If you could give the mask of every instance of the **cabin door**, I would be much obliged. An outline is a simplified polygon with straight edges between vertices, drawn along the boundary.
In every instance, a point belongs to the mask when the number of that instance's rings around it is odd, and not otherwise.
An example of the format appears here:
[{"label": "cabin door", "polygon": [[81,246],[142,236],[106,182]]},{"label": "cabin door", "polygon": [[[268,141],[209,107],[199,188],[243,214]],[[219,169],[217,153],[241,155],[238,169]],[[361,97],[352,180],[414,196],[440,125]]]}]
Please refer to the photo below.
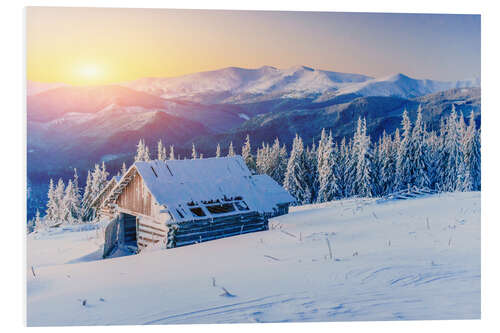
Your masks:
[{"label": "cabin door", "polygon": [[129,245],[132,246],[137,247],[137,220],[136,216],[124,213],[123,214],[124,238],[124,241],[125,245]]}]

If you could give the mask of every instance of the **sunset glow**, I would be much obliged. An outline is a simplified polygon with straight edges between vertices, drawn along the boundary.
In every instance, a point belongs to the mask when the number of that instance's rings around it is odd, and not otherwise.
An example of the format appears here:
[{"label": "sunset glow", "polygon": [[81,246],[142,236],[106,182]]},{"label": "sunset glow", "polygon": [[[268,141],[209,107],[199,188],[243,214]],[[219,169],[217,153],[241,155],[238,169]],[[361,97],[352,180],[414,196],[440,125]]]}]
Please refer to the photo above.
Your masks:
[{"label": "sunset glow", "polygon": [[280,68],[305,65],[320,69],[363,74],[377,77],[401,72],[413,77],[443,80],[454,80],[480,76],[480,17],[476,15],[441,15],[286,12],[197,10],[27,7],[27,75],[29,80],[44,82],[61,82],[79,85],[102,84],[132,80],[143,77],[168,77],[232,66],[254,68],[268,65]]}]

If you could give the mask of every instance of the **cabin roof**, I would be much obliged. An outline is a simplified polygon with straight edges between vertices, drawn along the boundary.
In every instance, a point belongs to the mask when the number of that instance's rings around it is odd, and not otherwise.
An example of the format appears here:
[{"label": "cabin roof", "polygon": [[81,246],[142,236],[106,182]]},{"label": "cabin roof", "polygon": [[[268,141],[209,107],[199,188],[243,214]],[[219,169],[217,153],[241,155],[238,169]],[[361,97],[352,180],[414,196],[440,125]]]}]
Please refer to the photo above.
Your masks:
[{"label": "cabin roof", "polygon": [[[293,197],[269,176],[265,175],[252,175],[241,156],[228,157],[183,160],[172,160],[162,161],[156,160],[145,162],[135,162],[128,171],[135,168],[142,178],[145,184],[158,204],[165,206],[176,221],[192,220],[198,218],[190,213],[189,209],[194,206],[203,208],[206,214],[205,218],[210,215],[205,206],[217,202],[221,203],[243,200],[251,211],[257,211],[261,213],[273,212],[277,204],[286,204],[294,201]],[[241,213],[236,210],[228,215]],[[120,188],[121,180],[114,188]]]},{"label": "cabin roof", "polygon": [[113,187],[120,181],[121,177],[119,176],[113,176],[106,184],[103,188],[98,194],[92,201],[90,205],[92,207],[96,206],[103,198],[101,197],[111,188],[109,187]]}]

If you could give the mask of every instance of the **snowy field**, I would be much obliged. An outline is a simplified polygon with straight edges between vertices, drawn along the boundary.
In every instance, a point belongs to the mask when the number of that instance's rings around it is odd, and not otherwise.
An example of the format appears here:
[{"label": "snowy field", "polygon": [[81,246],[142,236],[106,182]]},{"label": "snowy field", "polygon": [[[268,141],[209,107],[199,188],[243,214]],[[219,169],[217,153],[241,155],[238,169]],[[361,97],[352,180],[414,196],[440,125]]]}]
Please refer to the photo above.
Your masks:
[{"label": "snowy field", "polygon": [[99,230],[69,228],[51,233],[39,233],[28,236],[27,303],[28,326],[67,325],[184,324],[193,323],[392,320],[445,319],[480,319],[480,192],[443,194],[419,199],[378,203],[372,200],[347,200],[318,205],[296,207],[287,215],[270,220],[270,230],[183,247],[103,260],[98,260],[99,246]]}]

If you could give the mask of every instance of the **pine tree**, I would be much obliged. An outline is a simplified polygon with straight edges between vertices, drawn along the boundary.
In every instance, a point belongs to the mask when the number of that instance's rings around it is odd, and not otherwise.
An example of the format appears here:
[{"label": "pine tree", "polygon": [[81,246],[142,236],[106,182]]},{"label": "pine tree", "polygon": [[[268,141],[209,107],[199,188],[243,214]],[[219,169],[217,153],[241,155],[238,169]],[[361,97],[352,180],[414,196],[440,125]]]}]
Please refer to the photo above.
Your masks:
[{"label": "pine tree", "polygon": [[65,187],[64,182],[60,177],[54,191],[54,195],[56,211],[56,217],[54,222],[57,224],[61,223],[64,221],[66,213],[64,203],[64,199]]},{"label": "pine tree", "polygon": [[38,209],[36,211],[35,218],[33,222],[33,224],[30,232],[35,230],[39,230],[44,228],[45,226],[42,219],[40,217],[40,213]]},{"label": "pine tree", "polygon": [[403,113],[402,126],[402,138],[399,145],[397,158],[396,165],[396,177],[395,190],[406,189],[411,182],[412,178],[411,173],[411,165],[410,154],[412,133],[411,122],[409,118],[406,108]]},{"label": "pine tree", "polygon": [[328,136],[323,128],[317,150],[317,170],[318,174],[317,178],[318,182],[318,192],[316,200],[319,203],[333,200],[338,195],[338,186],[336,177],[334,173],[333,167],[335,163],[333,153],[333,140],[331,134]]},{"label": "pine tree", "polygon": [[76,168],[74,168],[73,185],[74,191],[75,211],[74,217],[79,221],[83,220],[82,219],[82,197],[78,179],[79,179]]},{"label": "pine tree", "polygon": [[235,156],[235,154],[233,144],[231,140],[228,151],[228,155],[226,156],[231,157]]},{"label": "pine tree", "polygon": [[54,191],[55,192],[53,179],[50,179],[49,183],[49,187],[47,195],[48,199],[46,212],[45,217],[46,220],[49,225],[55,222],[57,218],[57,202]]},{"label": "pine tree", "polygon": [[426,144],[424,126],[422,118],[422,110],[419,105],[417,112],[417,117],[413,129],[411,138],[408,149],[408,157],[410,161],[410,183],[420,188],[427,188],[430,186],[429,173],[427,159],[427,150],[428,148]]},{"label": "pine tree", "polygon": [[353,154],[352,156],[354,164],[355,174],[353,185],[353,194],[364,197],[371,197],[373,193],[371,171],[371,162],[370,139],[366,134],[366,120],[359,118],[356,132],[353,143]]},{"label": "pine tree", "polygon": [[166,161],[167,158],[166,149],[162,142],[161,138],[158,142],[157,147],[157,151],[158,157],[157,157],[159,161]]},{"label": "pine tree", "polygon": [[[287,167],[287,153],[285,145],[280,146],[279,138],[276,138],[271,148],[269,145],[263,145],[263,149],[260,150],[261,156],[257,158],[262,159],[258,162],[264,167],[260,167],[265,169],[267,174],[277,182],[280,184],[283,184],[284,175],[285,175]],[[258,172],[259,173],[263,173],[265,172]],[[259,167],[256,168],[259,170]]]},{"label": "pine tree", "polygon": [[242,157],[245,162],[247,166],[251,171],[255,171],[256,167],[255,162],[251,153],[251,149],[250,138],[248,134],[247,134],[245,142],[243,146],[242,147]]},{"label": "pine tree", "polygon": [[382,174],[382,170],[383,164],[385,158],[383,142],[384,138],[386,135],[384,130],[383,136],[379,138],[378,143],[374,143],[372,152],[372,192],[374,196],[381,196],[383,192]]},{"label": "pine tree", "polygon": [[62,220],[66,223],[73,224],[79,222],[80,215],[79,210],[79,204],[77,199],[76,192],[72,180],[70,179],[67,184],[64,194],[62,205]]},{"label": "pine tree", "polygon": [[311,201],[308,203],[312,203],[316,201],[318,191],[319,187],[318,179],[317,152],[315,144],[314,139],[310,149],[308,146],[306,149],[306,162],[307,176],[306,178],[308,186],[311,192]]},{"label": "pine tree", "polygon": [[[285,175],[287,169],[288,161],[288,154],[285,143],[283,145],[279,151],[277,166],[276,172],[272,174],[276,176],[275,180],[280,184],[283,184]],[[277,146],[278,148],[279,146],[279,141]]]},{"label": "pine tree", "polygon": [[126,173],[128,169],[127,168],[125,162],[123,162],[121,169],[121,176],[123,177]]},{"label": "pine tree", "polygon": [[172,145],[170,145],[170,149],[169,160],[175,160],[174,146]]},{"label": "pine tree", "polygon": [[145,146],[144,159],[144,161],[150,161],[150,154],[149,147],[147,146]]},{"label": "pine tree", "polygon": [[137,163],[137,161],[145,161],[146,159],[146,147],[145,143],[143,139],[140,139],[138,145],[137,143],[137,147],[136,154],[134,159]]},{"label": "pine tree", "polygon": [[256,170],[258,174],[266,174],[270,175],[272,171],[272,162],[270,154],[270,150],[269,145],[263,142],[262,147],[257,149],[257,151]]},{"label": "pine tree", "polygon": [[217,158],[221,157],[221,148],[219,142],[217,145],[216,152],[216,156]]},{"label": "pine tree", "polygon": [[444,191],[452,191],[459,190],[462,185],[462,177],[464,176],[461,172],[461,167],[462,159],[460,147],[459,125],[455,108],[453,104],[451,113],[446,122],[445,130],[446,130],[444,138],[444,161],[445,171],[442,175],[442,185]]},{"label": "pine tree", "polygon": [[463,191],[476,191],[481,189],[481,174],[480,167],[481,163],[480,146],[480,135],[476,128],[473,110],[470,115],[469,125],[467,126],[464,137],[462,147],[464,164],[466,169],[465,172]]},{"label": "pine tree", "polygon": [[348,145],[344,136],[341,141],[336,157],[335,166],[336,177],[339,190],[339,197],[346,197],[348,194],[348,172],[349,158]]},{"label": "pine tree", "polygon": [[93,196],[92,191],[93,180],[92,175],[90,170],[88,170],[87,178],[86,180],[86,184],[82,200],[82,216],[83,220],[87,220],[87,215],[88,207]]},{"label": "pine tree", "polygon": [[197,153],[196,148],[194,143],[192,143],[192,152],[191,157],[192,159],[196,159],[197,157]]},{"label": "pine tree", "polygon": [[311,192],[307,182],[308,174],[306,156],[302,139],[296,134],[288,162],[287,169],[284,180],[284,187],[296,199],[296,203],[300,204],[311,203]]}]

